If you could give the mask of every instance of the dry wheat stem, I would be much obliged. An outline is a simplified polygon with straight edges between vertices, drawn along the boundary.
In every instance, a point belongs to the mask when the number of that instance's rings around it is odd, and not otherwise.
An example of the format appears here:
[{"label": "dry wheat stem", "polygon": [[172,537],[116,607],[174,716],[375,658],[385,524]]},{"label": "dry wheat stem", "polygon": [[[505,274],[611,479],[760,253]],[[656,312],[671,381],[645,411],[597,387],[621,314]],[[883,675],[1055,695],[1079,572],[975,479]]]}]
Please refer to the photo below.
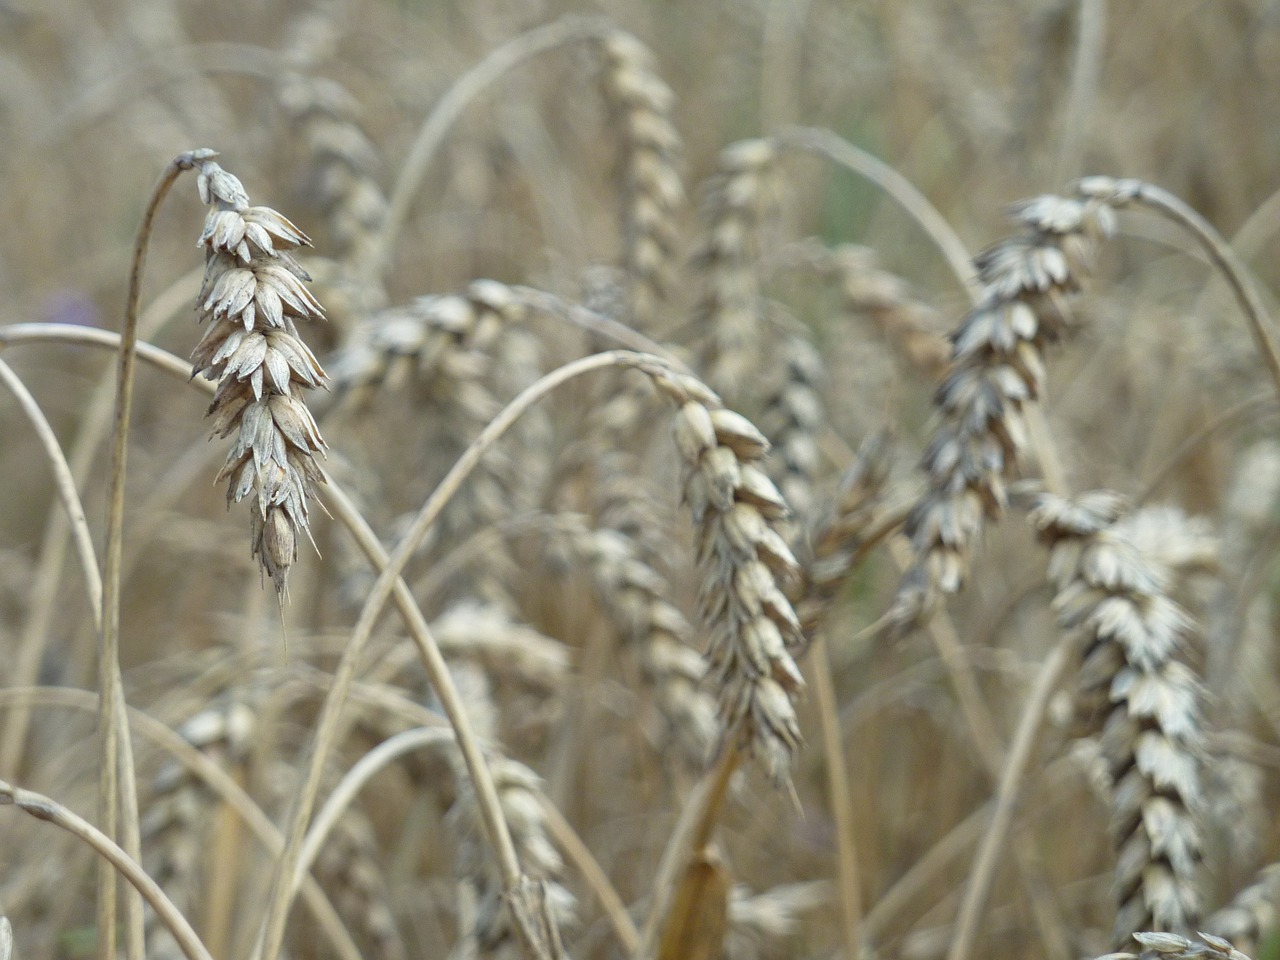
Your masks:
[{"label": "dry wheat stem", "polygon": [[1074,53],[1063,116],[1059,147],[1052,182],[1060,183],[1078,174],[1085,150],[1089,123],[1096,103],[1106,38],[1107,0],[1081,0],[1078,9]]},{"label": "dry wheat stem", "polygon": [[774,135],[777,143],[816,153],[859,174],[891,196],[920,226],[942,254],[954,275],[975,302],[981,292],[976,280],[969,251],[950,224],[911,182],[890,165],[825,129],[788,126]]},{"label": "dry wheat stem", "polygon": [[[119,352],[113,450],[110,475],[103,566],[103,608],[99,623],[99,690],[101,694],[99,816],[108,837],[120,830],[130,855],[136,860],[139,856],[137,799],[132,757],[119,664],[120,598],[126,463],[142,275],[154,220],[161,204],[178,177],[213,155],[210,149],[185,152],[172,159],[159,179],[144,210],[133,251]],[[104,866],[99,874],[99,960],[115,960],[116,875]],[[126,903],[128,957],[132,960],[143,960],[145,952],[143,910],[137,896],[127,896]]]},{"label": "dry wheat stem", "polygon": [[993,811],[968,879],[948,954],[948,960],[970,960],[977,938],[981,917],[987,903],[1005,843],[1011,831],[1019,792],[1023,785],[1038,733],[1051,697],[1076,654],[1076,645],[1068,640],[1055,645],[1043,662],[1025,702],[999,778]]},{"label": "dry wheat stem", "polygon": [[56,494],[66,514],[82,571],[95,629],[101,629],[102,581],[92,540],[74,478],[57,438],[39,406],[24,384],[7,363],[0,359],[0,381],[11,392],[34,429],[51,467],[54,478]]},{"label": "dry wheat stem", "polygon": [[[244,789],[212,759],[195,748],[171,728],[138,709],[129,707],[131,724],[138,734],[159,746],[197,777],[242,819],[268,853],[276,856],[283,848],[283,839],[278,829]],[[56,707],[92,712],[97,710],[97,698],[92,692],[68,688],[30,687],[0,689],[0,710],[31,706]],[[342,960],[361,960],[359,951],[334,908],[314,878],[307,876],[301,892],[302,898]]]},{"label": "dry wheat stem", "polygon": [[[35,683],[57,605],[69,527],[61,510],[50,509],[39,551],[39,561],[30,594],[31,599],[18,644],[18,652],[10,677],[13,686],[27,686]],[[85,485],[99,445],[112,421],[115,381],[113,368],[103,373],[79,419],[77,435],[70,448],[69,462],[74,488],[79,489]],[[191,298],[187,288],[197,288],[202,271],[197,269],[190,272],[165,290],[141,315],[138,327],[140,341],[149,339]],[[29,718],[21,708],[12,715],[0,739],[0,769],[16,775],[22,764]],[[95,618],[101,615],[101,602],[99,598],[93,602]]]},{"label": "dry wheat stem", "polygon": [[[89,845],[100,858],[129,882],[154,910],[172,934],[188,960],[213,960],[187,921],[158,886],[126,852],[99,830],[66,808],[45,796],[15,787],[0,779],[0,805],[13,805],[34,817],[54,824]],[[105,939],[99,929],[99,939]]]},{"label": "dry wheat stem", "polygon": [[387,270],[392,252],[396,247],[414,199],[423,182],[427,169],[443,142],[448,131],[472,100],[516,66],[544,52],[574,41],[598,36],[605,27],[600,21],[575,17],[567,17],[512,38],[491,52],[455,82],[434,106],[422,125],[401,167],[391,194],[385,219],[372,243],[368,262],[365,266],[368,278],[381,278]]},{"label": "dry wheat stem", "polygon": [[862,931],[863,909],[858,855],[851,810],[851,786],[844,744],[839,725],[837,696],[825,638],[819,633],[813,640],[809,658],[820,724],[823,753],[827,766],[828,800],[836,834],[837,872],[844,939],[845,955],[849,960],[856,960],[863,956]]},{"label": "dry wheat stem", "polygon": [[1101,200],[1119,209],[1132,202],[1148,207],[1191,233],[1230,287],[1245,318],[1258,350],[1266,364],[1276,390],[1280,395],[1280,356],[1268,330],[1269,318],[1246,266],[1215,229],[1196,211],[1176,196],[1154,185],[1136,180],[1124,180],[1098,176],[1085,178],[1078,182],[1077,189],[1082,195]]}]

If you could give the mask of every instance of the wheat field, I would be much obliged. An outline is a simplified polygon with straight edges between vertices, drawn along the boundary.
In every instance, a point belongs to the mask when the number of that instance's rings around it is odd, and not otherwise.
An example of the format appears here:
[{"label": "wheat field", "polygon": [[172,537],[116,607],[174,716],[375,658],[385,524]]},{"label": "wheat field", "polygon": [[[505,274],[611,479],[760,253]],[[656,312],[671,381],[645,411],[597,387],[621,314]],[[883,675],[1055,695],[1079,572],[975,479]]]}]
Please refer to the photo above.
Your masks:
[{"label": "wheat field", "polygon": [[1280,879],[1280,669],[1274,649],[1280,541],[1280,355],[1276,328],[1280,211],[1280,6],[1263,0],[932,0],[918,4],[840,0],[316,0],[312,3],[0,1],[0,564],[0,960],[526,958],[953,960],[1275,958]]}]

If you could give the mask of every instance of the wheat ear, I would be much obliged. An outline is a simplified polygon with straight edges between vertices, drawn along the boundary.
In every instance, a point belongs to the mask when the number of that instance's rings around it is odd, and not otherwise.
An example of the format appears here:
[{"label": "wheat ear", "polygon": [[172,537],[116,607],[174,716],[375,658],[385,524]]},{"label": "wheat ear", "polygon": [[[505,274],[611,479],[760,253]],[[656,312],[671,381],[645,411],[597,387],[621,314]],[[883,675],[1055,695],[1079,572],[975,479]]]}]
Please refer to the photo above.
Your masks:
[{"label": "wheat ear", "polygon": [[251,205],[241,182],[211,159],[201,162],[198,183],[201,200],[211,207],[198,243],[206,248],[206,273],[199,300],[200,318],[209,324],[192,357],[195,372],[219,383],[209,411],[215,436],[238,435],[218,479],[228,481],[227,502],[251,498],[251,549],[282,600],[287,596],[288,572],[296,560],[299,538],[309,537],[309,503],[322,476],[314,456],[324,451],[325,443],[304,398],[304,390],[326,384],[326,374],[298,332],[296,321],[323,319],[323,309],[302,283],[309,277],[287,252],[310,243],[305,234],[275,210]]},{"label": "wheat ear", "polygon": [[1162,570],[1142,556],[1120,524],[1125,502],[1115,494],[1103,490],[1070,501],[1046,494],[1030,516],[1051,549],[1050,574],[1058,590],[1054,604],[1061,627],[1081,635],[1085,649],[1079,689],[1084,700],[1101,706],[1098,731],[1112,781],[1113,825],[1117,846],[1116,887],[1118,899],[1114,941],[1120,949],[1136,931],[1152,929],[1178,931],[1194,929],[1200,914],[1198,870],[1202,854],[1198,822],[1202,801],[1200,765],[1203,747],[1199,681],[1189,667],[1175,658],[1192,626],[1187,614],[1168,598]]},{"label": "wheat ear", "polygon": [[652,53],[637,38],[621,30],[610,30],[599,39],[603,59],[602,84],[622,143],[621,176],[623,183],[623,263],[628,277],[629,321],[639,329],[648,329],[671,281],[672,265],[678,239],[676,217],[686,197],[679,169],[683,145],[672,119],[673,92],[656,71]]},{"label": "wheat ear", "polygon": [[975,258],[983,291],[977,305],[952,333],[952,369],[934,395],[941,417],[921,460],[929,488],[908,516],[905,527],[916,555],[898,591],[890,616],[898,630],[915,625],[947,596],[959,591],[968,573],[972,552],[986,520],[1000,518],[1007,503],[1006,484],[1013,474],[1019,456],[1029,447],[1027,410],[1043,393],[1045,384],[1044,349],[1062,336],[1069,322],[1066,301],[1089,270],[1097,241],[1111,232],[1114,216],[1109,206],[1099,201],[1043,196],[1014,205],[1011,213],[1030,230],[997,244]]}]

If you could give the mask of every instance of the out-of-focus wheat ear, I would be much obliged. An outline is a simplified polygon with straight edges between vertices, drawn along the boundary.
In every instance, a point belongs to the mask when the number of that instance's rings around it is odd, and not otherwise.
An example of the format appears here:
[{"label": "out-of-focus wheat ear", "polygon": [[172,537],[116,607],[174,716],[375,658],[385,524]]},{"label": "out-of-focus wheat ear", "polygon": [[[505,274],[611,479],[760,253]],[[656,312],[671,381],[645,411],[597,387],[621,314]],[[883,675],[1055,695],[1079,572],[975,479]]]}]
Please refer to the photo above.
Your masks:
[{"label": "out-of-focus wheat ear", "polygon": [[772,455],[768,461],[771,476],[793,513],[787,540],[793,545],[812,519],[817,505],[816,481],[821,468],[820,433],[828,421],[821,393],[826,377],[822,356],[806,334],[792,330],[783,335],[779,348],[779,360],[771,374],[764,396],[758,425],[770,441]]},{"label": "out-of-focus wheat ear", "polygon": [[666,728],[659,745],[674,744],[680,759],[696,772],[704,768],[720,731],[715,701],[702,686],[707,666],[693,646],[693,629],[681,611],[670,602],[671,588],[663,576],[645,559],[641,546],[620,529],[590,528],[584,522],[568,527],[569,547],[587,563],[597,599],[623,643],[639,661]]},{"label": "out-of-focus wheat ear", "polygon": [[272,208],[252,206],[241,182],[211,159],[200,164],[198,187],[202,201],[211,207],[198,243],[206,249],[205,279],[198,301],[199,319],[208,325],[192,356],[194,372],[219,383],[209,411],[216,437],[237,436],[218,479],[228,481],[227,503],[250,498],[252,553],[272,580],[281,601],[286,597],[288,572],[296,560],[299,540],[310,539],[309,503],[322,476],[314,457],[327,446],[305,401],[305,390],[327,384],[326,374],[297,331],[296,321],[323,319],[324,310],[304,285],[307,275],[287,251],[309,244],[309,238],[297,227]]},{"label": "out-of-focus wheat ear", "polygon": [[726,956],[737,958],[770,955],[778,952],[778,942],[799,933],[802,915],[829,905],[835,895],[832,885],[824,880],[779,885],[756,895],[743,885],[735,885],[730,893],[728,909],[729,928],[726,940]]},{"label": "out-of-focus wheat ear", "polygon": [[[204,782],[175,761],[163,766],[152,783],[152,794],[140,823],[148,872],[183,912],[192,913],[201,903],[208,909],[210,898],[206,873],[218,866],[213,863],[212,838],[217,800]],[[192,716],[177,729],[180,736],[219,765],[231,769],[247,762],[257,721],[253,709],[238,697],[224,696],[220,702]],[[148,911],[148,951],[159,960],[184,956],[168,930]],[[224,931],[206,930],[211,945]]]},{"label": "out-of-focus wheat ear", "polygon": [[928,488],[908,516],[905,527],[916,557],[901,582],[889,616],[897,631],[909,629],[934,610],[945,597],[960,591],[968,573],[973,550],[986,521],[1000,519],[1007,502],[1006,486],[1029,444],[1025,411],[1043,395],[1045,383],[1044,348],[1062,338],[1070,322],[1067,300],[1090,269],[1099,241],[1112,231],[1114,214],[1100,201],[1043,196],[1012,205],[1011,215],[1027,228],[1027,232],[1000,242],[974,258],[983,290],[978,303],[951,334],[953,365],[934,396],[940,418],[921,460]]},{"label": "out-of-focus wheat ear", "polygon": [[939,334],[940,320],[936,311],[916,298],[905,280],[879,266],[875,253],[868,248],[850,244],[842,244],[830,250],[818,266],[837,286],[843,309],[851,316],[866,317],[907,366],[930,382],[938,381],[950,360],[951,350],[945,338]]},{"label": "out-of-focus wheat ear", "polygon": [[815,525],[808,554],[802,558],[801,580],[795,594],[797,598],[796,608],[805,637],[810,641],[821,626],[856,566],[868,533],[884,502],[891,463],[889,435],[883,431],[871,435],[861,444],[853,461],[843,476],[835,496]]},{"label": "out-of-focus wheat ear", "polygon": [[1062,629],[1083,634],[1083,661],[1079,685],[1082,702],[1096,709],[1095,727],[1112,782],[1113,828],[1117,846],[1116,889],[1118,901],[1113,941],[1120,950],[1138,930],[1194,931],[1200,916],[1201,811],[1204,804],[1200,770],[1204,747],[1200,683],[1190,667],[1176,658],[1193,626],[1187,614],[1168,597],[1163,571],[1143,556],[1118,522],[1127,508],[1119,495],[1101,490],[1070,500],[1045,494],[1029,517],[1050,549],[1050,575],[1058,592],[1053,605]]},{"label": "out-of-focus wheat ear", "polygon": [[674,93],[657,72],[652,53],[636,36],[613,28],[600,37],[599,45],[603,61],[601,81],[619,137],[623,208],[623,263],[628,275],[629,322],[639,330],[652,329],[656,311],[670,284],[679,236],[677,218],[686,196],[680,170],[683,144],[672,118]]},{"label": "out-of-focus wheat ear", "polygon": [[1280,864],[1271,864],[1259,872],[1253,882],[1237,893],[1230,902],[1210,915],[1203,923],[1204,929],[1229,940],[1245,953],[1255,953],[1262,945],[1263,939],[1275,929],[1277,918],[1277,904],[1280,900]]},{"label": "out-of-focus wheat ear", "polygon": [[667,371],[654,371],[654,384],[678,406],[673,437],[684,464],[683,497],[695,523],[696,554],[700,573],[699,609],[709,637],[707,656],[725,730],[721,751],[745,745],[777,784],[789,783],[791,760],[801,741],[793,700],[804,684],[792,652],[803,644],[799,620],[785,593],[800,569],[777,526],[789,516],[787,504],[763,467],[769,441],[749,420],[723,406],[717,395],[694,377]]},{"label": "out-of-focus wheat ear", "polygon": [[560,703],[570,675],[570,657],[565,645],[512,618],[508,604],[478,602],[473,598],[457,602],[432,623],[432,629],[459,686],[468,685],[462,692],[469,708],[489,715],[472,717],[478,735],[487,742],[498,742],[500,729],[503,740],[513,751],[544,740],[548,724],[555,713],[551,706]]},{"label": "out-of-focus wheat ear", "polygon": [[471,284],[463,295],[421,296],[409,304],[383,309],[362,324],[331,362],[334,392],[353,404],[367,403],[377,392],[399,390],[413,384],[430,396],[455,402],[476,417],[491,417],[495,401],[486,391],[478,394],[471,387],[490,369],[493,350],[498,340],[527,318],[530,311],[514,290],[496,281],[479,280]]},{"label": "out-of-focus wheat ear", "polygon": [[292,121],[308,156],[304,191],[325,218],[329,228],[333,258],[345,267],[332,282],[346,290],[358,282],[364,285],[349,294],[357,317],[385,306],[387,297],[380,280],[366,266],[387,213],[387,198],[379,182],[380,158],[377,148],[358,124],[359,105],[343,86],[325,79],[299,73],[290,75],[280,87],[279,100]]},{"label": "out-of-focus wheat ear", "polygon": [[737,142],[721,152],[717,170],[707,187],[702,210],[703,233],[693,259],[701,292],[695,312],[693,335],[700,358],[699,369],[706,370],[709,384],[730,397],[739,396],[767,358],[761,345],[767,341],[760,309],[760,292],[757,274],[762,223],[776,207],[778,146],[770,140],[756,139]]},{"label": "out-of-focus wheat ear", "polygon": [[389,904],[391,899],[376,836],[368,816],[358,806],[349,806],[335,824],[317,858],[315,867],[318,877],[331,894],[335,907],[351,923],[358,940],[363,939],[368,955],[393,960],[402,960],[406,955],[405,946]]},{"label": "out-of-focus wheat ear", "polygon": [[[540,780],[530,769],[519,762],[504,758],[493,758],[490,765],[499,798],[526,880],[540,886],[545,894],[545,908],[555,926],[563,929],[574,921],[576,903],[573,895],[563,884],[564,862],[549,837],[545,816],[539,797]],[[447,818],[457,840],[455,867],[458,877],[473,887],[478,897],[474,929],[466,932],[475,938],[479,957],[519,958],[519,939],[503,900],[503,882],[486,841],[469,778],[459,774],[460,792]]]},{"label": "out-of-focus wheat ear", "polygon": [[[338,399],[353,406],[367,406],[377,394],[412,388],[415,399],[432,406],[432,429],[439,432],[446,448],[463,449],[502,406],[497,395],[513,393],[537,375],[540,356],[531,339],[520,328],[531,311],[515,290],[495,280],[477,280],[461,295],[423,296],[406,305],[379,311],[353,335],[331,364]],[[439,528],[442,537],[467,535],[507,515],[536,493],[536,478],[547,457],[531,432],[541,420],[535,415],[516,436],[522,443],[520,464],[509,450],[493,450],[445,515]],[[513,571],[506,551],[495,552],[481,585],[484,599],[498,602],[508,593],[503,585]]]}]

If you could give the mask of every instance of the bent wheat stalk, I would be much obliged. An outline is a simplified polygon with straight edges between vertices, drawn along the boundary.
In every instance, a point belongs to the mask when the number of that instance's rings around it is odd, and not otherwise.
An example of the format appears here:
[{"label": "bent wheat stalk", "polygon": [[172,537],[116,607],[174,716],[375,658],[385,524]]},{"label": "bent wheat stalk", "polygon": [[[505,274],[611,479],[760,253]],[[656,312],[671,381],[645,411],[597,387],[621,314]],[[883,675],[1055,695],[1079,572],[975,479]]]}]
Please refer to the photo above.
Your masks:
[{"label": "bent wheat stalk", "polygon": [[[102,707],[100,721],[100,820],[109,837],[121,828],[125,847],[136,861],[140,852],[136,786],[119,663],[120,601],[126,463],[133,388],[141,282],[154,219],[163,200],[180,175],[213,156],[213,151],[201,149],[177,155],[165,168],[145,208],[134,246],[118,361],[114,441],[110,477],[104,553],[102,611],[99,620],[99,686]],[[102,960],[115,960],[116,876],[104,866],[99,876],[99,955]],[[127,937],[130,960],[142,960],[145,953],[143,913],[139,899],[127,897]]]},{"label": "bent wheat stalk", "polygon": [[[130,883],[155,911],[172,934],[188,960],[213,960],[188,922],[156,884],[127,853],[102,832],[74,813],[46,796],[16,787],[0,780],[0,805],[12,805],[38,819],[52,823],[84,842],[96,852],[108,866],[116,871]],[[99,939],[104,939],[102,930]]]}]

